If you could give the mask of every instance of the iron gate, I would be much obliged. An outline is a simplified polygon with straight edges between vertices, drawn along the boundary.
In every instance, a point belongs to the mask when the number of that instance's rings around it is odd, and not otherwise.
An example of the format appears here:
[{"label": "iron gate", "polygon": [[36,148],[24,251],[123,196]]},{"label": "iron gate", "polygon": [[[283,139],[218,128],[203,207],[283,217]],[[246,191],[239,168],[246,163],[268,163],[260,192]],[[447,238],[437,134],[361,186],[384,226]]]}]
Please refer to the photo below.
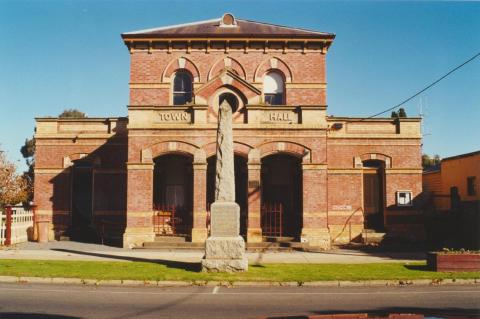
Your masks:
[{"label": "iron gate", "polygon": [[188,236],[191,225],[188,224],[185,219],[187,211],[181,206],[159,204],[154,206],[153,222],[154,230],[154,234],[164,236],[173,235]]},{"label": "iron gate", "polygon": [[262,235],[269,237],[282,237],[283,233],[283,215],[284,209],[282,203],[263,203],[261,211],[261,221]]}]

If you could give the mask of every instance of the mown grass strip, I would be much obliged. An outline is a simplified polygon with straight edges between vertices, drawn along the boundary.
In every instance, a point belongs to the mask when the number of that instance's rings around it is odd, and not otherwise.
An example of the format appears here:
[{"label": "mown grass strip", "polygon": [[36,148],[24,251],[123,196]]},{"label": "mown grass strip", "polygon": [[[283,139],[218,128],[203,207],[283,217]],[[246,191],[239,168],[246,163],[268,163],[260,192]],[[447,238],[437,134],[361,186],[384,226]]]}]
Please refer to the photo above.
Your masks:
[{"label": "mown grass strip", "polygon": [[190,281],[258,281],[295,282],[348,280],[346,281],[375,280],[403,280],[426,279],[475,279],[480,278],[480,272],[470,272],[444,273],[428,271],[425,263],[417,262],[408,264],[394,263],[354,264],[276,264],[250,265],[248,272],[231,274],[205,273],[200,272],[200,263],[191,263],[166,261],[152,262],[139,262],[74,261],[35,260],[0,260],[0,276],[58,277],[104,280],[119,280]]}]

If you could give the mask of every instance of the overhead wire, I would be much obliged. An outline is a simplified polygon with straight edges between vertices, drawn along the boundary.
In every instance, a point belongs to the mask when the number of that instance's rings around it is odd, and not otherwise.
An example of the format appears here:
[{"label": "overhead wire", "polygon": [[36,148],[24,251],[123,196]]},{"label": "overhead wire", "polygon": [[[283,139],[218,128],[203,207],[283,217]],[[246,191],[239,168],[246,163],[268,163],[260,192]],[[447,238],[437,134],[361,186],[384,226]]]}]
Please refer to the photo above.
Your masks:
[{"label": "overhead wire", "polygon": [[365,118],[361,119],[362,120],[370,119],[383,114],[390,111],[395,110],[416,97],[429,89],[450,75],[475,59],[480,56],[480,52],[478,52],[478,53],[451,70],[424,88],[396,105],[385,110]]}]

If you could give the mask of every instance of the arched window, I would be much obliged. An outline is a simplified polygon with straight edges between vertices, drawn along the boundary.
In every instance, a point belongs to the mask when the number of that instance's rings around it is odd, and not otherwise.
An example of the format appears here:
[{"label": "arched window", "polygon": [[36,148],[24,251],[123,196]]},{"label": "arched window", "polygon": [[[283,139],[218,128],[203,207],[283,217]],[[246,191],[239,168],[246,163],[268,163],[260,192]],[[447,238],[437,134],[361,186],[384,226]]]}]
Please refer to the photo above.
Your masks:
[{"label": "arched window", "polygon": [[265,103],[272,105],[284,105],[284,80],[282,75],[277,72],[270,72],[265,75],[263,84]]},{"label": "arched window", "polygon": [[175,75],[173,83],[173,105],[184,105],[192,101],[192,79],[189,73],[185,71],[178,71]]}]

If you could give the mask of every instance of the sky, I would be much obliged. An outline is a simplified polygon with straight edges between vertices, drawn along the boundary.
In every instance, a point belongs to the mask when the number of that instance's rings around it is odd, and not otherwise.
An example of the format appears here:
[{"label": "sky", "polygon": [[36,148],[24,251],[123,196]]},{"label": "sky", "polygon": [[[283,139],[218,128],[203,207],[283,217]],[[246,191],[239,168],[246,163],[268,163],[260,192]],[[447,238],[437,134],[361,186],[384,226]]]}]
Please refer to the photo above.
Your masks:
[{"label": "sky", "polygon": [[[335,33],[336,38],[327,55],[327,98],[329,115],[366,117],[394,106],[417,92],[455,67],[480,52],[480,2],[388,1],[287,1],[283,0],[229,1],[196,0],[184,1],[65,1],[12,1],[0,0],[0,149],[22,169],[26,168],[19,149],[34,132],[35,117],[56,116],[67,108],[77,108],[92,117],[127,116],[129,69],[129,54],[120,37],[123,32],[216,18],[229,11],[239,18]],[[480,150],[480,56],[431,89],[404,105],[408,116],[418,116],[423,109],[423,152],[444,157]]]}]

